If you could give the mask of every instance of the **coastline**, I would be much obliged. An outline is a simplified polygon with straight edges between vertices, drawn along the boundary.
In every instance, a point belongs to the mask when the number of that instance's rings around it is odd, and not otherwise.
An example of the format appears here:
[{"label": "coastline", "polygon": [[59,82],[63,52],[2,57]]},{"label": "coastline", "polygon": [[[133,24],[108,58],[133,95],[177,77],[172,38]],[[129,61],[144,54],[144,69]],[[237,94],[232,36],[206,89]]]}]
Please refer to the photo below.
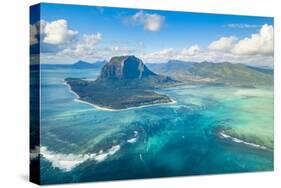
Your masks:
[{"label": "coastline", "polygon": [[150,104],[144,105],[133,107],[126,108],[122,109],[113,109],[100,106],[99,106],[95,104],[84,101],[80,99],[78,98],[80,98],[78,94],[72,90],[70,85],[65,81],[64,80],[64,84],[66,84],[68,88],[69,91],[75,95],[76,99],[73,100],[76,102],[77,102],[89,105],[99,110],[108,111],[116,112],[117,111],[125,111],[134,109],[147,107],[159,105],[163,105],[168,104],[166,105],[175,104],[178,103],[173,99],[169,98],[171,99],[171,102],[166,103],[162,103]]},{"label": "coastline", "polygon": [[70,92],[74,94],[76,98],[79,98],[79,95],[71,89],[71,86],[65,81],[62,82],[67,86],[67,87],[69,91]]},{"label": "coastline", "polygon": [[227,139],[239,144],[242,144],[250,146],[256,148],[264,150],[268,150],[270,149],[265,146],[260,145],[258,144],[245,141],[236,137],[234,137],[225,133],[226,132],[222,131],[220,133],[219,131],[219,136],[224,139]]}]

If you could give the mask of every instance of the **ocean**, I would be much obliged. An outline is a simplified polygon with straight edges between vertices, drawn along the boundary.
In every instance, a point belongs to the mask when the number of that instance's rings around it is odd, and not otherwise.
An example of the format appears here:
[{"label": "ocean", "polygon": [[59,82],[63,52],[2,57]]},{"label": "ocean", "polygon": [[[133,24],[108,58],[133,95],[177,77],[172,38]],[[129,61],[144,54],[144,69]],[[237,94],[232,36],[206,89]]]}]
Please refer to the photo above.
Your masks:
[{"label": "ocean", "polygon": [[165,94],[177,102],[173,104],[162,104],[119,111],[111,111],[103,110],[81,102],[77,101],[74,93],[70,91],[63,79],[69,77],[76,77],[94,80],[100,72],[95,69],[73,69],[62,67],[55,67],[41,66],[41,126],[40,167],[42,184],[68,183],[94,181],[134,179],[178,176],[265,171],[273,171],[273,154],[274,150],[273,143],[273,86],[252,89],[218,86],[194,85],[188,85],[158,90],[156,92]]}]

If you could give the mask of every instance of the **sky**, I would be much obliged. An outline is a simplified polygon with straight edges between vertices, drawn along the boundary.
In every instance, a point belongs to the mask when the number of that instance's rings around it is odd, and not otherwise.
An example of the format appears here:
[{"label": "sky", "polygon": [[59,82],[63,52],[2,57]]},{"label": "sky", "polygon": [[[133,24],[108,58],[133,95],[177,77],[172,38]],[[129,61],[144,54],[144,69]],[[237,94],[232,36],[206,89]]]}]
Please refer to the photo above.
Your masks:
[{"label": "sky", "polygon": [[273,67],[274,45],[274,31],[273,18],[265,17],[243,16],[212,14],[204,14],[184,12],[133,9],[102,7],[53,4],[41,4],[41,14],[39,20],[30,18],[30,45],[33,46],[40,44],[40,55],[41,63],[56,64],[66,64],[73,63],[79,60],[93,62],[101,60],[110,60],[111,57],[122,55],[134,55],[140,58],[146,63],[164,63],[171,59],[200,62],[204,61],[242,63],[257,66],[266,66]]}]

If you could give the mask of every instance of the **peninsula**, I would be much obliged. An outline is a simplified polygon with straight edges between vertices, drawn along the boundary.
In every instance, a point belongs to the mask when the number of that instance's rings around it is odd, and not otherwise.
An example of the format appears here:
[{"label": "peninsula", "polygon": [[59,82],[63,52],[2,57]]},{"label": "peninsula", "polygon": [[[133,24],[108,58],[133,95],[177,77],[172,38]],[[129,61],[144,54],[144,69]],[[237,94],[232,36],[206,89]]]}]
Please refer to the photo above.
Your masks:
[{"label": "peninsula", "polygon": [[129,108],[168,103],[173,103],[172,99],[165,95],[157,93],[152,90],[156,89],[175,86],[181,83],[167,76],[158,75],[147,68],[141,60],[134,56],[118,56],[111,58],[111,60],[102,67],[99,77],[94,81],[89,81],[78,78],[66,78],[65,80],[71,90],[77,94],[78,100],[104,109],[113,110],[120,110]]}]

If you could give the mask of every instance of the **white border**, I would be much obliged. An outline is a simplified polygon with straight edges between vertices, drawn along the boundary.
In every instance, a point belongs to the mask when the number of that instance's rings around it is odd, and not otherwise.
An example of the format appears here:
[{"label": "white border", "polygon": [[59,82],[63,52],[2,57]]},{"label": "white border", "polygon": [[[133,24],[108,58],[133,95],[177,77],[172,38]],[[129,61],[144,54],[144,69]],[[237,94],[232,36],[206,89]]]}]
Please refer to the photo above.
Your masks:
[{"label": "white border", "polygon": [[[29,128],[28,109],[29,104],[28,97],[28,69],[29,55],[28,51],[29,37],[28,6],[32,4],[38,3],[38,0],[21,1],[17,0],[1,1],[1,9],[0,13],[1,25],[1,60],[0,77],[1,94],[0,98],[1,110],[1,130],[0,141],[2,150],[0,159],[1,163],[0,174],[1,176],[0,187],[38,187],[28,182],[28,166],[29,162],[28,143]],[[48,2],[112,6],[119,7],[144,8],[150,9],[173,10],[200,12],[252,15],[275,17],[275,53],[275,72],[275,112],[277,115],[275,117],[275,172],[240,174],[171,178],[152,180],[122,181],[120,182],[94,183],[66,185],[61,185],[60,187],[120,187],[124,188],[153,187],[169,188],[174,187],[197,187],[201,188],[212,187],[221,188],[253,187],[257,188],[262,187],[280,187],[281,169],[281,127],[281,120],[280,111],[281,104],[280,65],[280,38],[281,30],[280,25],[281,14],[279,1],[275,0],[186,0],[85,0],[48,0]]]}]

